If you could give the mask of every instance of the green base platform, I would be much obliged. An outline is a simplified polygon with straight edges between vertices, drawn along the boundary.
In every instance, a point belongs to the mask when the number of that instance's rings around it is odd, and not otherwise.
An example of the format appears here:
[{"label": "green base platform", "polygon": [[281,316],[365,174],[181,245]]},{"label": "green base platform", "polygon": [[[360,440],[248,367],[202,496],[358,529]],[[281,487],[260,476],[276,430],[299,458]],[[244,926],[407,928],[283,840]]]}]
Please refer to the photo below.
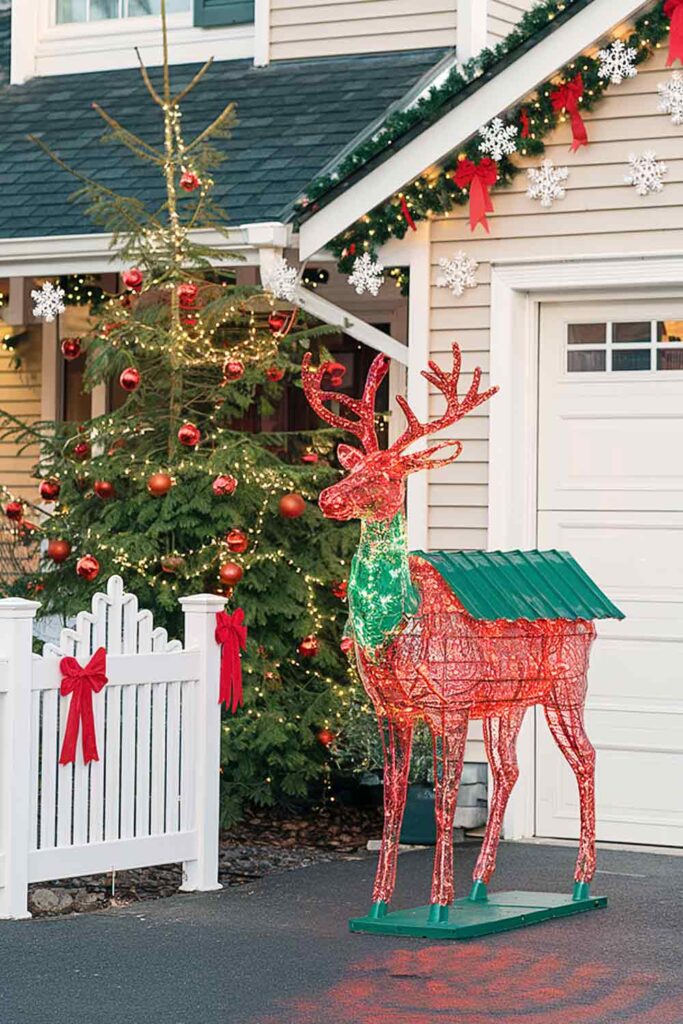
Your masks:
[{"label": "green base platform", "polygon": [[483,896],[461,898],[448,908],[426,906],[388,912],[382,904],[375,905],[368,916],[350,919],[349,924],[350,931],[390,935],[448,939],[466,939],[516,929],[549,920],[606,907],[607,897],[592,897],[579,891],[577,899],[565,894],[512,891]]}]

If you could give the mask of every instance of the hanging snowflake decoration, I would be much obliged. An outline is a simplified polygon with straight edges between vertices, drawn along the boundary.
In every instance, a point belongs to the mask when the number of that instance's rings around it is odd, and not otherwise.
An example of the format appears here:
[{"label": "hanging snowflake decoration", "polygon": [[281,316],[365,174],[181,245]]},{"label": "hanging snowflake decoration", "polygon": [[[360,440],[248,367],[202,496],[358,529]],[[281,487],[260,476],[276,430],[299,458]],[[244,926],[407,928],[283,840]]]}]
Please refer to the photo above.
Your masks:
[{"label": "hanging snowflake decoration", "polygon": [[348,283],[354,286],[356,293],[360,295],[367,290],[375,297],[384,282],[384,266],[378,261],[374,261],[370,254],[366,252],[354,261],[352,274],[348,278]]},{"label": "hanging snowflake decoration", "polygon": [[516,138],[519,130],[516,125],[505,125],[500,117],[496,117],[485,127],[480,130],[481,141],[479,145],[479,151],[487,155],[497,162],[505,155],[510,155],[516,151],[517,145]]},{"label": "hanging snowflake decoration", "polygon": [[475,288],[477,284],[475,276],[479,264],[462,251],[457,251],[451,259],[445,257],[439,258],[439,266],[443,272],[436,278],[436,286],[440,288],[448,287],[454,296],[459,297],[464,293],[466,288]]},{"label": "hanging snowflake decoration", "polygon": [[659,112],[671,114],[671,123],[677,126],[683,124],[683,75],[678,71],[674,71],[668,81],[659,83],[657,87],[660,97],[658,108]]},{"label": "hanging snowflake decoration", "polygon": [[262,274],[262,281],[264,289],[269,292],[276,298],[292,302],[296,301],[298,286],[298,270],[294,267],[290,267],[286,259],[277,255],[269,266]]},{"label": "hanging snowflake decoration", "polygon": [[627,184],[633,185],[639,195],[644,196],[652,192],[661,192],[663,188],[662,176],[667,173],[667,167],[665,163],[657,161],[654,151],[647,151],[640,155],[630,154],[629,158],[630,170],[624,179]]},{"label": "hanging snowflake decoration", "polygon": [[637,76],[637,70],[635,66],[637,51],[634,47],[627,47],[621,40],[617,40],[609,47],[599,51],[598,56],[600,63],[598,74],[600,78],[608,78],[612,84],[619,85],[626,78],[631,78]]},{"label": "hanging snowflake decoration", "polygon": [[40,290],[31,290],[31,297],[34,303],[33,312],[33,316],[42,318],[47,322],[52,322],[58,314],[64,313],[66,308],[63,301],[65,296],[65,292],[61,287],[53,285],[51,282],[44,282]]},{"label": "hanging snowflake decoration", "polygon": [[542,207],[551,207],[555,199],[563,199],[566,194],[564,184],[568,177],[568,167],[556,167],[551,159],[544,159],[539,168],[528,168],[529,186],[526,194],[532,199],[539,200]]}]

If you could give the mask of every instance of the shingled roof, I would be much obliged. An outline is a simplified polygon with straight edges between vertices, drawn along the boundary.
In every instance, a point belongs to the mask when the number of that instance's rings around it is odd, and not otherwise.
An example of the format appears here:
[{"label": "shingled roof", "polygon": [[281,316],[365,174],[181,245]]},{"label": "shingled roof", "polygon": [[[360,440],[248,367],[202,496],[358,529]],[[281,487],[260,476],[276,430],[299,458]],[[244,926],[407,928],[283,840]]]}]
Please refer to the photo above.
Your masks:
[{"label": "shingled roof", "polygon": [[[231,225],[276,219],[321,168],[371,122],[411,89],[444,56],[445,50],[423,50],[410,52],[279,62],[258,69],[246,60],[216,63],[183,105],[183,127],[188,138],[208,123],[230,99],[236,101],[240,123],[224,146],[229,158],[216,173],[216,199],[227,209]],[[150,141],[159,142],[160,114],[148,95],[136,69],[97,73],[36,78],[23,85],[0,88],[0,178],[3,182],[3,199],[0,205],[0,237],[10,238],[95,232],[82,209],[67,203],[75,182],[25,136],[36,133],[74,167],[125,193],[134,194],[155,206],[161,199],[160,181],[155,168],[142,164],[120,147],[100,143],[104,125],[90,106],[96,99],[123,124]],[[181,87],[197,71],[197,64],[173,67],[173,87]],[[152,69],[152,79],[158,79],[158,69]]]}]

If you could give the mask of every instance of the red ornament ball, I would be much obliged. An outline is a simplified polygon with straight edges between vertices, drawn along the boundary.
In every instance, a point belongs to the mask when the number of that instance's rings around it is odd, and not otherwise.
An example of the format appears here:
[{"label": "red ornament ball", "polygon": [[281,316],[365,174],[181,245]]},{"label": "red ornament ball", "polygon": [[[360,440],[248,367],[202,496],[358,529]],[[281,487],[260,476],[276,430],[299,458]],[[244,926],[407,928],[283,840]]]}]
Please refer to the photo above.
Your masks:
[{"label": "red ornament ball", "polygon": [[271,334],[276,335],[280,334],[285,327],[289,318],[289,314],[285,312],[277,311],[271,313],[268,320],[268,326]]},{"label": "red ornament ball", "polygon": [[68,541],[61,539],[54,538],[49,540],[46,553],[48,557],[56,563],[62,563],[68,558],[71,552],[71,546]]},{"label": "red ornament ball", "polygon": [[151,475],[147,481],[147,488],[150,494],[158,497],[163,496],[169,492],[173,484],[171,476],[166,473],[160,472]]},{"label": "red ornament ball", "polygon": [[243,574],[243,570],[241,566],[234,562],[228,562],[221,565],[219,572],[221,583],[227,586],[235,586],[242,578]]},{"label": "red ornament ball", "polygon": [[341,651],[345,654],[349,654],[353,649],[354,643],[352,638],[347,636],[342,639],[340,643],[340,647]]},{"label": "red ornament ball", "polygon": [[232,553],[237,554],[243,553],[247,550],[249,543],[247,535],[241,530],[236,528],[229,531],[226,537],[226,543],[228,548]]},{"label": "red ornament ball", "polygon": [[284,378],[285,372],[282,368],[274,366],[266,369],[265,374],[267,380],[274,383],[279,382]]},{"label": "red ornament ball", "polygon": [[72,449],[72,456],[77,461],[82,462],[89,458],[91,451],[91,447],[88,441],[83,440],[78,442]]},{"label": "red ornament ball", "polygon": [[346,579],[334,582],[331,588],[332,595],[343,601],[347,597],[348,585]]},{"label": "red ornament ball", "polygon": [[24,510],[22,501],[14,500],[6,503],[4,510],[6,517],[11,521],[19,522],[22,519]]},{"label": "red ornament ball", "polygon": [[326,728],[322,728],[317,734],[317,738],[320,743],[328,748],[332,744],[336,737],[334,733],[330,730]]},{"label": "red ornament ball", "polygon": [[324,369],[325,373],[330,375],[330,383],[334,386],[338,387],[342,385],[344,376],[346,371],[344,364],[334,361],[329,361],[325,364]]},{"label": "red ornament ball", "polygon": [[56,501],[59,496],[61,488],[61,484],[58,480],[49,478],[42,481],[39,486],[39,493],[41,498],[45,501],[51,502]]},{"label": "red ornament ball", "polygon": [[195,304],[199,291],[198,285],[189,282],[178,285],[177,294],[179,304],[182,309],[191,309]]},{"label": "red ornament ball", "polygon": [[179,555],[167,555],[162,558],[160,563],[162,569],[165,573],[172,574],[179,572],[185,567],[185,560],[183,556]]},{"label": "red ornament ball", "polygon": [[90,554],[86,554],[79,559],[76,564],[76,573],[82,578],[89,582],[95,580],[100,571],[100,565],[97,559]]},{"label": "red ornament ball", "polygon": [[223,368],[224,382],[234,382],[242,378],[245,371],[245,367],[241,360],[229,358],[226,361]]},{"label": "red ornament ball", "polygon": [[122,273],[122,281],[125,287],[133,291],[137,292],[141,291],[144,278],[142,271],[136,267]]},{"label": "red ornament ball", "polygon": [[119,383],[123,390],[129,393],[134,392],[139,387],[141,380],[141,373],[134,367],[128,367],[121,372],[119,379]]},{"label": "red ornament ball", "polygon": [[116,495],[115,487],[111,482],[104,480],[95,480],[93,487],[94,493],[103,500],[108,500],[113,499]]},{"label": "red ornament ball", "polygon": [[237,486],[238,481],[233,475],[219,475],[212,481],[212,490],[215,496],[228,496],[233,494]]},{"label": "red ornament ball", "polygon": [[308,657],[313,657],[319,653],[319,639],[314,635],[312,634],[305,637],[298,645],[298,651],[301,656]]},{"label": "red ornament ball", "polygon": [[178,431],[178,439],[180,443],[187,447],[196,447],[199,443],[201,439],[201,434],[197,426],[191,423],[184,423]]},{"label": "red ornament ball", "polygon": [[319,460],[319,456],[317,452],[313,451],[307,451],[302,454],[301,459],[302,462],[308,464],[316,464]]},{"label": "red ornament ball", "polygon": [[302,515],[306,509],[306,503],[302,497],[296,493],[291,493],[283,496],[279,502],[279,511],[282,516],[286,518],[296,518]]},{"label": "red ornament ball", "polygon": [[201,186],[201,181],[197,174],[193,171],[188,170],[184,170],[181,175],[179,182],[181,188],[187,192],[192,192]]},{"label": "red ornament ball", "polygon": [[78,358],[81,353],[81,339],[76,337],[64,338],[61,344],[61,351],[64,358],[68,361],[72,361]]}]

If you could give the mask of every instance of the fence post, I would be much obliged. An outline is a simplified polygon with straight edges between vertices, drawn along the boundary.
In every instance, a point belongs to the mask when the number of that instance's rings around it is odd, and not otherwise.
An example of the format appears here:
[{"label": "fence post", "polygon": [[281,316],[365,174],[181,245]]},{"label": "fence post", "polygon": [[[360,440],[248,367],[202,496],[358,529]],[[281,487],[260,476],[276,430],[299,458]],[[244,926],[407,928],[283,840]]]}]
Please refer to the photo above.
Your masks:
[{"label": "fence post", "polygon": [[200,671],[197,687],[195,721],[195,759],[194,774],[195,796],[195,818],[198,835],[198,847],[197,858],[183,863],[183,891],[203,891],[219,889],[218,872],[221,721],[221,709],[219,703],[220,648],[215,639],[216,613],[225,609],[225,599],[216,595],[203,594],[180,598],[185,620],[185,649],[200,650]]},{"label": "fence post", "polygon": [[19,598],[0,598],[0,856],[4,861],[3,879],[0,883],[0,918],[26,918],[31,916],[27,907],[28,885],[28,862],[30,827],[30,755],[32,744],[31,727],[32,645],[33,622],[40,603]]}]

